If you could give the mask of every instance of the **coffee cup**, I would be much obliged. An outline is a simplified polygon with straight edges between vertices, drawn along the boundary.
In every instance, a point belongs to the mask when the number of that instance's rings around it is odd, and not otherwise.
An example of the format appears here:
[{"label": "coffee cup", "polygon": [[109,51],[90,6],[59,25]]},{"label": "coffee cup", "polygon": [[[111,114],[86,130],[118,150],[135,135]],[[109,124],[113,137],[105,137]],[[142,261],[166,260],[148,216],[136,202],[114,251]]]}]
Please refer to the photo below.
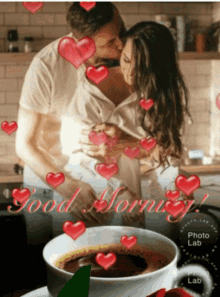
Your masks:
[{"label": "coffee cup", "polygon": [[[164,255],[168,260],[168,264],[158,270],[144,274],[126,277],[90,277],[89,297],[101,296],[104,297],[126,297],[130,296],[135,297],[145,297],[163,288],[167,291],[179,287],[182,279],[191,275],[196,276],[202,279],[204,286],[201,294],[192,291],[187,288],[185,290],[194,297],[201,297],[203,296],[210,297],[212,292],[213,280],[208,270],[200,265],[194,264],[190,264],[177,269],[177,262],[180,256],[180,251],[176,244],[168,238],[156,232],[138,228],[131,227],[111,226],[103,226],[101,227],[87,228],[83,234],[75,240],[66,234],[63,234],[50,241],[43,249],[43,257],[47,267],[47,285],[50,297],[57,297],[63,287],[72,278],[73,273],[69,272],[57,267],[56,264],[60,257],[74,251],[81,249],[88,249],[103,245],[121,244],[121,237],[127,234],[127,237],[134,236],[137,238],[137,244],[141,246],[145,246],[156,253]],[[74,287],[73,294],[74,296]]]}]

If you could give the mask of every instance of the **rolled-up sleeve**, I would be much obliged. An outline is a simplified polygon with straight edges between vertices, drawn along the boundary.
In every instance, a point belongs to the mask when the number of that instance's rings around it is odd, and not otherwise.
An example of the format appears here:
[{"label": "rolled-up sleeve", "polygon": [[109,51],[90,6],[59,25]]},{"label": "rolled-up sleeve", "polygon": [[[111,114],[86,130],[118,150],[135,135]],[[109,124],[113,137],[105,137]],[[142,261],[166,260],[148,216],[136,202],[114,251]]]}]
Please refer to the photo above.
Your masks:
[{"label": "rolled-up sleeve", "polygon": [[39,58],[35,57],[26,73],[21,93],[20,102],[20,106],[26,109],[34,111],[40,113],[45,114],[49,112],[52,92],[52,76],[49,70],[43,62]]}]

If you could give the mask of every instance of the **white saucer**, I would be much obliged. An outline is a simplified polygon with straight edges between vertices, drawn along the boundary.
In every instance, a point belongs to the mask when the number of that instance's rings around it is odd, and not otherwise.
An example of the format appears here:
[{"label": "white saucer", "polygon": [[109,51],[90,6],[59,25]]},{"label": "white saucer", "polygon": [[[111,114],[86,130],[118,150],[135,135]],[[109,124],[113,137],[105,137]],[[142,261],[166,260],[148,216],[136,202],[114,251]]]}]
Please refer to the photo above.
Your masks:
[{"label": "white saucer", "polygon": [[48,291],[47,286],[46,286],[44,287],[43,287],[33,291],[21,296],[22,297],[50,297],[50,295]]}]

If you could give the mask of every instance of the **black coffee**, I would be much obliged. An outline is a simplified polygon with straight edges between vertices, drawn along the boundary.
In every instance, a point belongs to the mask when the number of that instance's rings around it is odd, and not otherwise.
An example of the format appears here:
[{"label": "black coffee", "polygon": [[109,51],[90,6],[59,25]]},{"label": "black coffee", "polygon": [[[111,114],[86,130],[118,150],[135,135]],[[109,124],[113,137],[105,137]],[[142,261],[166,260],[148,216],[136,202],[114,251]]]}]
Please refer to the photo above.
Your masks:
[{"label": "black coffee", "polygon": [[[163,255],[159,253],[146,248],[147,247],[135,246],[132,248],[128,249],[121,244],[114,244],[106,246],[99,246],[87,249],[74,251],[71,255],[63,256],[63,259],[58,261],[57,262],[56,266],[66,271],[74,273],[80,268],[84,265],[92,265],[91,276],[98,277],[104,277],[108,278],[117,277],[127,277],[136,275],[143,274],[155,271],[165,266],[169,263],[168,259]],[[117,258],[116,262],[106,270],[97,263],[95,259],[96,254],[102,252],[106,255],[111,252],[115,254]]]}]

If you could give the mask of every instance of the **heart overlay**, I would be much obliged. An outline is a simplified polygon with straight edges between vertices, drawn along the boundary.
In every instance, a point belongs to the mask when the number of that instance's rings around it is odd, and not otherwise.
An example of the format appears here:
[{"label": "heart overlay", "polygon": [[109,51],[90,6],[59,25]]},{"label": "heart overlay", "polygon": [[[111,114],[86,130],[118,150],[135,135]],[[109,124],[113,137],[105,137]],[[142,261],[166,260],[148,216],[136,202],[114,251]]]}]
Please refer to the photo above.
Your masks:
[{"label": "heart overlay", "polygon": [[115,254],[113,253],[108,253],[105,257],[105,254],[103,253],[98,253],[95,258],[96,262],[106,270],[116,262],[117,258]]},{"label": "heart overlay", "polygon": [[46,177],[46,181],[53,186],[55,187],[53,188],[55,188],[64,182],[65,178],[64,174],[62,173],[58,173],[56,174],[52,173],[48,173]]},{"label": "heart overlay", "polygon": [[115,163],[108,164],[102,163],[96,165],[96,170],[100,175],[104,177],[108,180],[114,175],[117,174],[118,170],[119,170],[117,164]]},{"label": "heart overlay", "polygon": [[16,188],[14,189],[13,189],[12,193],[12,197],[18,201],[18,202],[22,203],[26,200],[31,196],[31,193],[29,189],[27,188],[25,188],[21,190],[17,188]]},{"label": "heart overlay", "polygon": [[89,134],[89,140],[95,144],[99,146],[100,144],[105,143],[106,143],[107,139],[108,141],[108,136],[103,130],[102,132],[97,134],[97,132],[93,131],[92,130]]},{"label": "heart overlay", "polygon": [[1,126],[2,130],[8,134],[9,135],[10,135],[15,131],[17,130],[18,126],[16,122],[14,121],[13,121],[9,123],[7,121],[3,121],[5,122],[2,122]]},{"label": "heart overlay", "polygon": [[41,8],[42,8],[44,3],[42,2],[22,2],[23,6],[33,14],[39,10]]},{"label": "heart overlay", "polygon": [[166,191],[165,195],[169,200],[173,201],[179,198],[180,196],[180,192],[178,190],[174,191],[169,190],[167,191]]},{"label": "heart overlay", "polygon": [[142,147],[148,151],[149,151],[156,146],[156,140],[153,138],[148,139],[148,140],[144,138],[140,140],[140,143],[141,147]]},{"label": "heart overlay", "polygon": [[105,66],[101,66],[96,69],[94,66],[89,66],[88,68],[87,66],[86,73],[87,77],[97,84],[98,84],[108,77],[109,73],[108,68]]},{"label": "heart overlay", "polygon": [[130,147],[126,147],[124,151],[124,154],[130,158],[131,159],[132,159],[138,156],[140,152],[140,149],[137,147],[136,147],[132,149]]},{"label": "heart overlay", "polygon": [[88,11],[95,7],[96,3],[97,2],[80,2],[80,6],[84,8],[84,9]]},{"label": "heart overlay", "polygon": [[147,99],[141,99],[140,103],[139,103],[141,107],[145,109],[145,110],[149,110],[154,104],[154,101],[151,99],[145,100]]},{"label": "heart overlay", "polygon": [[136,244],[137,240],[138,239],[134,236],[130,236],[129,238],[125,235],[121,237],[121,240],[120,240],[123,245],[128,248],[128,249],[132,247]]},{"label": "heart overlay", "polygon": [[200,180],[198,176],[194,175],[191,176],[187,179],[184,175],[180,175],[176,178],[175,182],[176,186],[187,195],[189,195],[193,192],[198,188],[200,187]]},{"label": "heart overlay", "polygon": [[183,201],[178,201],[174,202],[170,201],[166,201],[166,202],[164,207],[166,211],[174,217],[175,217],[179,214],[185,209],[185,205]]},{"label": "heart overlay", "polygon": [[93,204],[93,205],[97,210],[102,211],[108,204],[109,203],[105,200],[100,201],[102,200],[95,200]]},{"label": "heart overlay", "polygon": [[85,37],[81,39],[77,42],[72,38],[68,37],[65,37],[60,40],[58,47],[58,51],[60,55],[78,69],[80,65],[86,61],[94,55],[96,51],[96,47],[94,42],[91,38],[87,37]]},{"label": "heart overlay", "polygon": [[66,221],[63,225],[63,231],[73,239],[75,240],[81,235],[85,232],[86,228],[85,223],[82,221],[78,221],[77,223],[73,224],[74,223],[70,221]]}]

